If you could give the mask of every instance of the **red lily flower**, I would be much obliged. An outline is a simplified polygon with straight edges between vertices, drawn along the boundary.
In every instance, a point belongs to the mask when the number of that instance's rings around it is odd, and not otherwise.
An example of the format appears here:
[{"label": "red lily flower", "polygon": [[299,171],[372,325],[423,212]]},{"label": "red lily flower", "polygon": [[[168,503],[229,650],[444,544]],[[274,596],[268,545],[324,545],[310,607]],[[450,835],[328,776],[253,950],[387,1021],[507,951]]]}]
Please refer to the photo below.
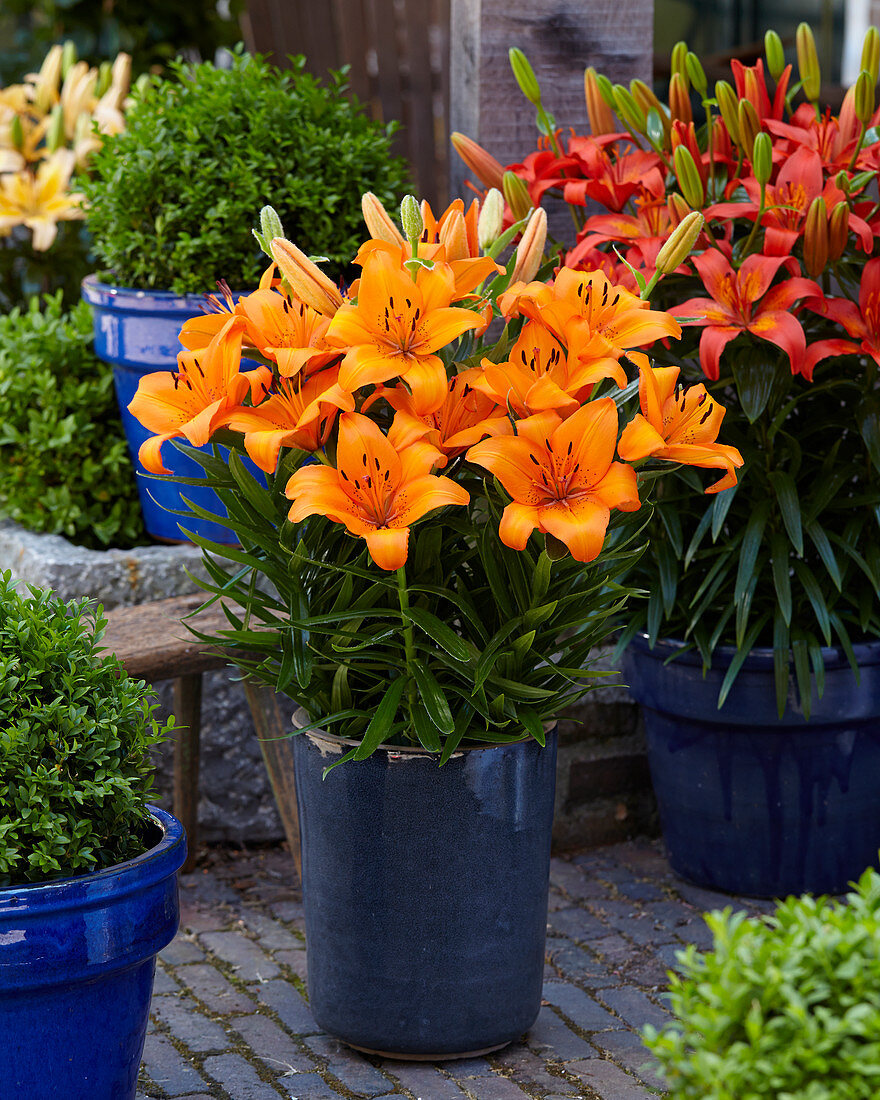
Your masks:
[{"label": "red lily flower", "polygon": [[738,98],[750,100],[761,122],[768,119],[782,120],[784,116],[786,92],[792,69],[790,64],[781,73],[772,101],[767,88],[762,59],[758,59],[754,66],[746,67],[738,59],[731,59],[731,66]]},{"label": "red lily flower", "polygon": [[668,207],[663,199],[656,199],[647,192],[635,197],[636,215],[630,215],[621,213],[595,216],[588,218],[579,236],[578,244],[566,256],[566,266],[577,268],[595,247],[609,241],[632,243],[640,254],[644,265],[653,269],[657,254],[673,228]]},{"label": "red lily flower", "polygon": [[[829,110],[818,120],[811,104],[803,104],[794,112],[789,123],[775,120],[767,120],[766,127],[771,133],[788,140],[790,153],[802,145],[818,153],[827,172],[835,174],[841,170],[849,171],[850,162],[861,131],[860,124],[855,114],[853,93],[851,88],[845,98],[839,116],[834,117]],[[875,167],[876,154],[869,151],[870,147],[859,152],[854,170],[861,171]]]},{"label": "red lily flower", "polygon": [[848,340],[839,338],[819,341],[811,345],[806,356],[803,373],[810,379],[816,363],[832,356],[849,354],[870,355],[880,366],[880,258],[874,258],[865,265],[860,282],[858,304],[842,298],[826,298],[810,299],[804,304],[811,310],[831,318],[842,326],[852,339]]},{"label": "red lily flower", "polygon": [[[682,324],[704,327],[700,342],[700,361],[705,374],[712,379],[718,379],[720,356],[726,344],[745,331],[779,346],[788,355],[793,374],[803,373],[806,342],[803,327],[789,311],[799,299],[812,295],[821,297],[821,289],[810,279],[795,277],[771,288],[770,284],[786,258],[754,255],[748,257],[737,272],[719,251],[713,249],[693,258],[693,262],[711,298],[691,298],[671,310],[672,314],[683,318]],[[699,320],[683,320],[695,313],[704,314]]]},{"label": "red lily flower", "polygon": [[569,156],[576,158],[577,168],[585,178],[563,181],[563,195],[566,202],[575,205],[585,205],[591,198],[617,213],[634,194],[646,191],[662,197],[665,189],[661,158],[657,154],[638,150],[618,154],[606,152],[607,139],[620,135],[604,135],[598,138],[575,135],[569,141]]}]

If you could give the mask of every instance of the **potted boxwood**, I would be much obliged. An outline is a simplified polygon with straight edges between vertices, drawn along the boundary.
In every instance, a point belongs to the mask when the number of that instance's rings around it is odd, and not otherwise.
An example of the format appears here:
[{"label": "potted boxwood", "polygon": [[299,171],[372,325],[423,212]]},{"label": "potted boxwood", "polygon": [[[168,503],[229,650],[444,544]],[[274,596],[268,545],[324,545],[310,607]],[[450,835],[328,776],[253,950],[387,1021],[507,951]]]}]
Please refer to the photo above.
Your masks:
[{"label": "potted boxwood", "polygon": [[[876,521],[880,511],[880,406],[878,398],[880,259],[869,259],[878,223],[875,189],[880,145],[874,99],[880,40],[875,28],[866,37],[862,73],[837,114],[820,109],[820,70],[809,26],[797,33],[798,85],[776,34],[768,32],[766,59],[749,68],[732,61],[732,80],[709,89],[699,60],[680,42],[673,54],[668,106],[638,81],[628,91],[589,71],[586,86],[591,135],[557,138],[512,169],[537,196],[560,190],[581,226],[565,262],[576,269],[602,267],[632,287],[651,278],[658,250],[674,225],[692,209],[704,212],[707,227],[690,261],[662,283],[651,300],[672,310],[686,328],[681,344],[653,349],[660,368],[641,391],[642,421],[626,455],[676,458],[680,444],[700,431],[705,407],[685,417],[679,383],[701,380],[710,396],[728,406],[721,437],[738,448],[746,461],[737,486],[718,485],[709,504],[695,496],[693,472],[684,468],[661,487],[650,545],[630,580],[649,594],[627,619],[625,675],[645,711],[650,763],[672,866],[687,878],[715,888],[760,895],[841,890],[872,861],[880,844],[880,802],[875,798],[880,752],[875,730],[880,711],[880,562]],[[676,437],[664,440],[662,424],[682,416]],[[709,126],[695,120],[691,97],[700,98]],[[588,198],[605,206],[600,214],[581,210]]]},{"label": "potted boxwood", "polygon": [[177,872],[185,856],[184,830],[172,816],[147,804],[152,776],[147,750],[168,732],[153,721],[146,684],[128,679],[114,658],[99,654],[102,619],[86,601],[66,603],[37,588],[22,596],[7,573],[0,574],[0,1010],[0,1076],[10,1097],[62,1096],[74,1100],[132,1100],[144,1040],[157,952],[173,938],[178,925]]},{"label": "potted boxwood", "polygon": [[[176,369],[178,333],[184,320],[205,311],[205,295],[215,291],[221,278],[238,291],[256,288],[265,267],[254,239],[240,231],[265,202],[274,204],[286,227],[312,252],[330,257],[334,277],[341,276],[359,232],[361,193],[371,189],[384,201],[395,201],[406,180],[405,163],[389,151],[394,128],[371,121],[347,94],[344,73],[332,73],[324,85],[304,71],[304,59],[296,57],[284,72],[238,48],[232,53],[230,68],[171,62],[169,78],[140,79],[126,113],[126,131],[108,138],[90,162],[88,176],[77,181],[86,201],[86,222],[101,271],[83,281],[83,295],[94,309],[96,352],[113,366],[120,407],[133,458],[149,433],[125,411],[144,372]],[[177,518],[164,508],[180,508],[177,488],[138,479],[148,532],[159,539],[180,539]],[[200,473],[183,455],[173,456],[176,472]],[[229,537],[221,524],[203,528],[210,537]],[[216,501],[193,490],[198,500],[216,511]]]},{"label": "potted boxwood", "polygon": [[[310,1005],[320,1025],[359,1049],[407,1057],[455,1058],[505,1045],[532,1025],[540,1006],[555,771],[555,718],[597,681],[588,659],[629,594],[618,578],[638,546],[640,487],[635,467],[618,460],[619,412],[635,391],[618,391],[623,358],[662,336],[678,336],[678,323],[596,273],[532,282],[541,267],[547,216],[539,210],[501,235],[501,195],[466,210],[460,199],[438,218],[410,196],[403,201],[403,233],[372,195],[363,200],[370,238],[357,253],[362,276],[348,297],[288,239],[265,241],[284,280],[241,301],[211,327],[190,328],[176,388],[162,374],[144,378],[130,409],[137,416],[161,394],[170,410],[146,456],[155,473],[191,417],[203,416],[185,382],[196,372],[219,389],[246,341],[263,342],[259,329],[280,314],[297,318],[299,349],[252,388],[237,374],[210,413],[213,438],[232,447],[229,464],[189,448],[225,507],[241,547],[228,549],[201,538],[212,598],[223,598],[230,624],[215,639],[247,673],[289,697],[298,708],[293,748],[302,849]],[[734,472],[739,457],[708,439],[692,458]],[[665,257],[675,267],[693,240],[686,225]],[[519,231],[523,237],[505,269],[493,259]],[[242,468],[247,453],[267,475],[261,487]],[[494,316],[507,321],[498,340],[481,340]]]}]

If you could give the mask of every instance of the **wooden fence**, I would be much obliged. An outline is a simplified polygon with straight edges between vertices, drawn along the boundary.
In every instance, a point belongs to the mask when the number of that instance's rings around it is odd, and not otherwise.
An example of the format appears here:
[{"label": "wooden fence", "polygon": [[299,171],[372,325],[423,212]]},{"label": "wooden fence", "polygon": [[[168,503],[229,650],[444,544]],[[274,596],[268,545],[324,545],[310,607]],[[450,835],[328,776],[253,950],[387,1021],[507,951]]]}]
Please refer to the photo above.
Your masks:
[{"label": "wooden fence", "polygon": [[398,119],[404,124],[397,136],[396,149],[410,161],[417,193],[442,207],[448,199],[449,147],[449,66],[450,0],[248,0],[242,28],[249,49],[272,55],[273,62],[282,66],[288,54],[305,54],[308,70],[319,77],[348,63],[351,90],[368,108],[372,116],[383,121]]}]

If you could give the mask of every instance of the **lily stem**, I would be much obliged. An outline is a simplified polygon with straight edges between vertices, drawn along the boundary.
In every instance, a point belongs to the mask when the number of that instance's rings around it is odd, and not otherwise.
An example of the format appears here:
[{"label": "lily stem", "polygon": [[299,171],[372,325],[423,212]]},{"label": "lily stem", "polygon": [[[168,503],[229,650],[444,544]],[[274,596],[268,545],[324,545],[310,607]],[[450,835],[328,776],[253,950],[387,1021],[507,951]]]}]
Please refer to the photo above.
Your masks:
[{"label": "lily stem", "polygon": [[408,680],[408,698],[411,715],[417,696],[415,679],[412,671],[416,658],[414,636],[412,623],[408,617],[409,601],[405,565],[401,565],[396,571],[399,604],[402,615],[404,643]]}]

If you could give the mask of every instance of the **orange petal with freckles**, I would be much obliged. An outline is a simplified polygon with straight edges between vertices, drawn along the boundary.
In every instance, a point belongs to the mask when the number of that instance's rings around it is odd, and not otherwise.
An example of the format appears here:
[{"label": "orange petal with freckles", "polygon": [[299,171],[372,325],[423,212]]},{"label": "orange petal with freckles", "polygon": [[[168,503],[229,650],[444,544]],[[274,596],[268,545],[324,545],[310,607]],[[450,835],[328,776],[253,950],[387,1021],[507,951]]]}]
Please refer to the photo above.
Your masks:
[{"label": "orange petal with freckles", "polygon": [[438,356],[430,356],[422,359],[413,364],[401,377],[411,391],[413,409],[416,415],[423,416],[433,412],[440,408],[448,394],[448,379],[445,366]]},{"label": "orange petal with freckles", "polygon": [[541,528],[558,539],[566,545],[573,558],[582,562],[592,561],[598,556],[602,549],[610,515],[609,509],[603,504],[588,497],[568,502],[552,504],[539,509]]},{"label": "orange petal with freckles", "polygon": [[399,569],[405,564],[408,554],[408,547],[409,527],[395,529],[387,528],[376,529],[363,533],[370,554],[373,560],[380,568],[391,571]]},{"label": "orange petal with freckles", "polygon": [[639,509],[641,504],[639,497],[636,473],[632,467],[622,462],[612,462],[607,473],[598,484],[593,487],[592,493],[604,504],[622,511],[634,511]]},{"label": "orange petal with freckles", "polygon": [[393,523],[395,527],[401,525],[408,526],[429,512],[445,506],[463,506],[469,503],[469,493],[450,478],[427,475],[404,484],[395,499],[396,514]]},{"label": "orange petal with freckles", "polygon": [[639,460],[654,454],[666,446],[666,441],[653,425],[642,414],[635,414],[632,420],[625,426],[618,444],[618,453],[621,458],[631,462]]}]

